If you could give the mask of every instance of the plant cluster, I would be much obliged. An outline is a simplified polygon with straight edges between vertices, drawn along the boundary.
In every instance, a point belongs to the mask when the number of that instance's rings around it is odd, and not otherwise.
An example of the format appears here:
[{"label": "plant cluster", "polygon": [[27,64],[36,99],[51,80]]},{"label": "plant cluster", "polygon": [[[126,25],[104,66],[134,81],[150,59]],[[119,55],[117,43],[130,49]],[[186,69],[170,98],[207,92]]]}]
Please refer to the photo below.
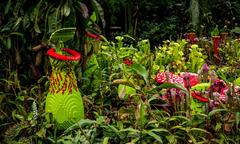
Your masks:
[{"label": "plant cluster", "polygon": [[[158,143],[231,143],[238,144],[240,140],[240,69],[239,64],[240,50],[239,41],[235,37],[227,38],[219,43],[219,55],[214,58],[213,41],[204,38],[194,39],[193,43],[181,39],[180,32],[191,29],[192,23],[196,29],[203,22],[210,25],[210,28],[204,26],[199,29],[203,32],[208,32],[218,23],[223,22],[215,20],[218,14],[211,11],[217,6],[223,7],[221,13],[228,11],[227,16],[232,17],[240,5],[235,1],[226,1],[222,4],[218,1],[176,1],[136,1],[121,1],[112,0],[99,2],[95,0],[88,1],[84,0],[51,1],[41,0],[37,2],[27,0],[23,2],[19,0],[15,1],[9,0],[0,5],[0,55],[0,130],[0,143],[18,144],[35,143],[82,143],[86,144],[97,143],[109,144]],[[53,89],[49,89],[51,82],[49,61],[45,55],[47,48],[54,48],[58,53],[63,46],[70,46],[81,52],[82,59],[75,69],[78,84],[71,85],[74,90],[79,89],[83,98],[85,113],[85,118],[63,130],[58,129],[58,125],[52,117],[47,117],[45,109],[47,93],[51,93]],[[128,35],[119,35],[110,40],[95,33],[102,33],[96,22],[101,21],[101,26],[109,25],[104,20],[103,10],[99,3],[105,3],[110,7],[119,6],[110,12],[116,14],[111,17],[111,23],[116,24],[117,13],[124,11],[124,31],[136,36],[141,33],[140,37],[149,39],[136,39]],[[236,16],[229,24],[228,29],[232,29],[238,20]],[[189,21],[186,12],[192,13],[191,23],[186,25]],[[240,31],[237,27],[231,31],[231,36]],[[62,75],[56,74],[55,81],[61,80]],[[148,15],[145,20],[139,21],[144,15]],[[164,37],[171,40],[162,41]],[[163,14],[170,13],[167,18]],[[62,88],[67,88],[64,83]],[[173,42],[173,38],[179,39]],[[149,15],[152,11],[154,15]]]}]

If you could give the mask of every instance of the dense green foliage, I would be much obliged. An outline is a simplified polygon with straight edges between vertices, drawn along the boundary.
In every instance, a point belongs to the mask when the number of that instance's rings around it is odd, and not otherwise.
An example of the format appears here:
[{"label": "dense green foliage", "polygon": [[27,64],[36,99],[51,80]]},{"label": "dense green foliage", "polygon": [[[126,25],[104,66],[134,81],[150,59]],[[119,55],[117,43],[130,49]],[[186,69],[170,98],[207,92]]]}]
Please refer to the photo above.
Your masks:
[{"label": "dense green foliage", "polygon": [[[27,0],[10,0],[1,2],[0,7],[0,130],[0,143],[80,143],[105,143],[186,143],[240,143],[240,99],[238,86],[240,86],[240,43],[236,36],[240,33],[238,26],[240,5],[238,0],[225,1],[221,0],[141,0],[105,0],[101,1],[91,0],[41,0],[37,1]],[[76,123],[64,131],[57,129],[57,125],[54,120],[46,121],[45,102],[49,89],[51,68],[46,52],[51,47],[61,48],[63,45],[81,52],[82,56],[81,62],[77,64],[75,71],[80,91],[82,95],[85,108],[85,119]],[[172,101],[177,95],[173,93],[171,99],[167,100],[162,98],[165,92],[170,88],[180,89],[183,97],[190,97],[189,90],[180,85],[167,83],[160,85],[154,79],[158,71],[173,72],[177,74],[184,71],[197,73],[204,63],[209,64],[212,71],[206,74],[212,78],[218,77],[226,82],[230,89],[226,95],[228,99],[224,102],[220,102],[217,106],[205,105],[210,108],[199,114],[192,114],[188,102]],[[213,43],[210,37],[212,33],[217,33],[221,32],[229,32],[226,41],[221,41],[219,48],[219,54],[216,63],[213,51]],[[185,33],[195,31],[199,37],[194,45],[183,39]],[[101,41],[97,41],[85,35],[86,31],[103,35]],[[70,30],[59,34],[54,38],[50,38],[51,34],[62,28],[70,28]]]}]

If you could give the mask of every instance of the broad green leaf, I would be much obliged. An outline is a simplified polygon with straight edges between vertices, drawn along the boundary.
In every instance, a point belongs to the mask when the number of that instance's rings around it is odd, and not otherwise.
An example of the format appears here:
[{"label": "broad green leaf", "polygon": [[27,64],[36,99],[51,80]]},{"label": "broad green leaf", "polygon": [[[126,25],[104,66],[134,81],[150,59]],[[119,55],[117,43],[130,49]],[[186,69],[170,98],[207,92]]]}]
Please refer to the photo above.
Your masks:
[{"label": "broad green leaf", "polygon": [[151,136],[156,140],[161,143],[163,143],[163,142],[160,136],[151,131],[149,131],[143,130],[143,133],[146,134],[150,135]]},{"label": "broad green leaf", "polygon": [[124,85],[119,85],[118,88],[118,95],[120,99],[124,99],[126,92],[126,86]]},{"label": "broad green leaf", "polygon": [[191,90],[196,90],[202,92],[206,90],[210,87],[210,83],[201,83],[199,84],[198,84],[192,87]]},{"label": "broad green leaf", "polygon": [[135,52],[139,51],[135,48],[123,47],[121,47],[120,50],[123,51],[137,51]]},{"label": "broad green leaf", "polygon": [[137,140],[138,142],[140,138],[138,136],[137,138],[133,138],[132,137],[131,142],[125,144],[136,144],[137,142]]},{"label": "broad green leaf", "polygon": [[[52,33],[57,30],[58,26],[57,28],[58,22],[58,8],[53,8],[50,10],[56,10],[54,12],[49,14],[46,18],[47,18],[48,26],[48,33]],[[50,11],[49,9],[48,13]]]},{"label": "broad green leaf", "polygon": [[162,132],[170,134],[169,130],[162,128],[158,128],[160,129],[153,129],[150,131],[155,132]]},{"label": "broad green leaf", "polygon": [[35,7],[34,11],[35,19],[34,24],[34,28],[35,32],[40,33],[41,33],[40,28],[39,30],[38,22],[39,18],[38,15],[39,17],[39,12],[42,2],[42,0],[40,0],[36,7]]},{"label": "broad green leaf", "polygon": [[140,101],[136,109],[135,116],[138,124],[142,129],[143,127],[144,126],[146,122],[145,115],[145,106],[143,102],[141,101]]},{"label": "broad green leaf", "polygon": [[148,78],[149,74],[144,66],[140,64],[133,64],[131,68],[133,69],[131,70],[133,70],[143,77],[146,83],[148,84]]},{"label": "broad green leaf", "polygon": [[240,27],[235,27],[235,28],[230,31],[236,33],[240,34]]},{"label": "broad green leaf", "polygon": [[[129,38],[135,41],[137,39],[135,39],[129,35],[123,35],[123,37]],[[134,49],[136,50],[135,47]]]},{"label": "broad green leaf", "polygon": [[123,98],[127,95],[131,95],[136,93],[136,89],[133,88],[126,85],[124,85],[120,84],[118,87],[118,95],[120,99],[125,99]]},{"label": "broad green leaf", "polygon": [[198,131],[204,133],[205,133],[211,136],[212,134],[206,130],[205,129],[197,128],[192,128],[191,127],[190,132],[193,131]]},{"label": "broad green leaf", "polygon": [[146,116],[145,111],[145,104],[142,102],[141,101],[140,108],[140,120],[141,126],[142,128],[145,124],[146,121],[145,114]]},{"label": "broad green leaf", "polygon": [[90,17],[90,19],[94,22],[96,22],[97,19],[96,14],[94,11],[93,13]]},{"label": "broad green leaf", "polygon": [[14,32],[10,33],[10,35],[14,35],[19,36],[23,39],[24,39],[24,34],[22,33],[17,32]]},{"label": "broad green leaf", "polygon": [[166,137],[170,144],[177,144],[177,140],[175,136],[173,135],[170,135],[166,136]]},{"label": "broad green leaf", "polygon": [[[119,130],[114,127],[115,126],[109,125],[105,127],[110,129],[115,133],[118,134],[119,132]],[[102,126],[104,127],[106,126]]]},{"label": "broad green leaf", "polygon": [[209,116],[207,115],[202,113],[198,113],[196,114],[194,115],[196,116],[204,118],[207,118]]},{"label": "broad green leaf", "polygon": [[46,136],[46,129],[45,128],[41,128],[36,134],[37,136],[41,138],[45,138]]},{"label": "broad green leaf", "polygon": [[21,115],[17,114],[13,116],[17,117],[16,118],[22,121],[24,120],[24,117]]},{"label": "broad green leaf", "polygon": [[192,142],[190,143],[197,144],[197,140],[195,139],[193,135],[190,134],[192,133],[188,134],[188,135],[190,138]]},{"label": "broad green leaf", "polygon": [[182,90],[188,95],[189,95],[189,92],[188,91],[183,85],[179,84],[174,84],[167,82],[164,83],[159,86],[158,86],[155,88],[153,89],[159,90],[157,89],[162,89],[165,88],[163,89],[172,88],[176,88]]},{"label": "broad green leaf", "polygon": [[177,126],[175,126],[170,129],[172,130],[179,129],[188,133],[189,129],[187,126],[187,128],[179,125]]},{"label": "broad green leaf", "polygon": [[4,14],[6,15],[9,11],[11,5],[11,1],[13,0],[8,0],[8,2],[6,6],[5,7]]},{"label": "broad green leaf", "polygon": [[9,37],[8,36],[6,45],[7,49],[11,49],[12,45],[11,38]]},{"label": "broad green leaf", "polygon": [[103,142],[102,144],[108,144],[109,142],[109,137],[104,137]]},{"label": "broad green leaf", "polygon": [[189,123],[192,121],[188,118],[184,116],[173,116],[173,118],[175,118],[177,120],[183,121],[187,121]]},{"label": "broad green leaf", "polygon": [[229,110],[225,109],[214,109],[216,110],[212,110],[212,111],[208,113],[208,116],[209,118],[217,113],[222,112],[227,112]]},{"label": "broad green leaf", "polygon": [[96,122],[99,124],[101,124],[105,122],[106,118],[106,116],[99,116],[96,118]]},{"label": "broad green leaf", "polygon": [[75,130],[73,129],[81,128],[85,126],[89,126],[98,123],[96,121],[87,119],[81,119],[80,121],[74,124],[65,130],[61,136],[62,136],[68,133],[69,132]]},{"label": "broad green leaf", "polygon": [[125,85],[130,87],[135,88],[134,84],[130,81],[125,79],[116,79],[114,80],[113,80],[112,84],[114,85],[118,84],[116,85],[120,84]]},{"label": "broad green leaf", "polygon": [[148,99],[148,103],[149,103],[154,100],[158,100],[158,98],[156,97],[152,97]]},{"label": "broad green leaf", "polygon": [[12,29],[16,30],[20,24],[20,23],[22,20],[22,18],[20,16],[15,23]]},{"label": "broad green leaf", "polygon": [[61,10],[63,14],[63,15],[67,17],[70,13],[71,9],[69,8],[68,1],[67,1],[64,5]]},{"label": "broad green leaf", "polygon": [[131,128],[127,128],[125,129],[121,129],[120,132],[129,132],[140,133],[140,131],[136,129]]},{"label": "broad green leaf", "polygon": [[240,86],[240,77],[236,79],[235,78],[234,83],[235,85]]},{"label": "broad green leaf", "polygon": [[91,0],[92,4],[94,8],[95,13],[96,11],[96,17],[98,15],[100,17],[102,24],[103,28],[105,28],[106,24],[104,17],[104,11],[100,4],[95,0]]},{"label": "broad green leaf", "polygon": [[71,39],[73,39],[73,38],[75,34],[76,28],[61,28],[63,29],[59,29],[52,33],[49,39],[49,41],[53,41],[57,42],[61,40],[63,42],[65,42]]},{"label": "broad green leaf", "polygon": [[214,130],[217,131],[221,130],[223,124],[219,122],[218,122],[215,127]]},{"label": "broad green leaf", "polygon": [[99,65],[95,54],[93,54],[88,62],[87,67],[84,72],[83,75],[85,77],[92,77],[90,76],[96,73],[94,73],[99,67]]}]

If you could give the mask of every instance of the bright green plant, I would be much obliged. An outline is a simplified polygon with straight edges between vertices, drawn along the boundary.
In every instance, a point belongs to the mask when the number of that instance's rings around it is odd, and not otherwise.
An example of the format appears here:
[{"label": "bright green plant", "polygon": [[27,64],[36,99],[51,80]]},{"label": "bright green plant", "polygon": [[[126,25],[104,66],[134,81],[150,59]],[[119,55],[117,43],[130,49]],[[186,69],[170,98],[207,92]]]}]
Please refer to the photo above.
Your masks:
[{"label": "bright green plant", "polygon": [[187,68],[190,72],[194,72],[197,73],[198,71],[204,63],[205,62],[206,56],[201,53],[202,49],[197,46],[199,45],[194,45],[196,44],[192,45],[190,49],[189,58],[187,62]]},{"label": "bright green plant", "polygon": [[239,40],[232,40],[228,42],[227,42],[225,46],[220,50],[222,54],[221,54],[223,58],[224,59],[226,64],[231,65],[236,65],[239,61],[238,57],[240,56],[240,45],[238,41]]},{"label": "bright green plant", "polygon": [[180,72],[185,70],[186,68],[185,64],[184,51],[184,47],[186,46],[187,42],[184,40],[180,40],[176,42],[170,41],[165,41],[163,45],[156,50],[156,57],[154,61],[154,65],[153,66],[155,70],[159,67],[159,70],[164,71],[166,70],[164,69],[168,66],[170,71],[173,72]]}]

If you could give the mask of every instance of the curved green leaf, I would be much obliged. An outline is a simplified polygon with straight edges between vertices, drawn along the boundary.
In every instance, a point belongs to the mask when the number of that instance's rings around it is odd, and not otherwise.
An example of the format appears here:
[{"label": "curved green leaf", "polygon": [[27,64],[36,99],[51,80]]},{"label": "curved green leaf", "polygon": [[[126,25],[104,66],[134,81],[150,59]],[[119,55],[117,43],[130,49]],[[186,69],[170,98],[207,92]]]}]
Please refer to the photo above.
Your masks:
[{"label": "curved green leaf", "polygon": [[170,88],[176,88],[182,90],[188,95],[189,95],[189,92],[188,91],[183,85],[179,84],[174,84],[167,82],[166,82],[162,84],[161,85],[154,88],[154,90],[157,90],[165,88],[165,89]]},{"label": "curved green leaf", "polygon": [[173,116],[173,118],[177,119],[175,120],[186,121],[190,123],[192,121],[190,119],[184,116]]},{"label": "curved green leaf", "polygon": [[162,132],[170,134],[169,130],[162,128],[158,128],[160,129],[153,129],[150,131],[155,132]]},{"label": "curved green leaf", "polygon": [[192,131],[196,131],[200,132],[205,133],[211,136],[212,134],[206,130],[205,129],[197,128],[192,128],[191,127],[190,132]]},{"label": "curved green leaf", "polygon": [[81,119],[81,120],[71,126],[65,130],[61,136],[62,136],[74,130],[74,129],[81,128],[86,126],[90,126],[97,123],[96,121],[87,119]]},{"label": "curved green leaf", "polygon": [[209,118],[217,113],[222,112],[227,112],[229,110],[225,109],[214,109],[216,110],[212,110],[212,111],[208,113],[208,116]]},{"label": "curved green leaf", "polygon": [[161,138],[161,137],[154,133],[155,132],[143,130],[143,133],[146,134],[147,134],[151,136],[156,140],[161,143],[163,143],[163,142]]},{"label": "curved green leaf", "polygon": [[103,28],[107,27],[106,26],[106,23],[104,17],[104,11],[100,4],[95,0],[91,0],[92,4],[97,15],[99,15],[100,18],[102,23]]},{"label": "curved green leaf", "polygon": [[139,64],[133,64],[131,68],[133,69],[131,70],[133,70],[143,77],[146,83],[148,84],[148,77],[149,75],[146,69],[143,65]]},{"label": "curved green leaf", "polygon": [[240,86],[240,77],[236,79],[235,78],[234,83],[235,85]]},{"label": "curved green leaf", "polygon": [[9,0],[6,6],[5,7],[4,13],[5,15],[9,12],[11,4],[11,0]]},{"label": "curved green leaf", "polygon": [[61,40],[63,42],[65,42],[71,39],[73,39],[73,38],[75,34],[76,28],[72,27],[70,28],[65,28],[59,29],[52,33],[49,39],[49,41],[52,41],[57,42]]},{"label": "curved green leaf", "polygon": [[40,0],[36,7],[35,7],[34,11],[35,19],[34,24],[34,28],[35,32],[40,33],[41,33],[40,29],[38,25],[39,16],[38,18],[39,14],[39,10],[41,6],[42,0]]},{"label": "curved green leaf", "polygon": [[121,129],[120,132],[129,132],[140,133],[140,131],[136,129],[131,128],[127,128],[125,129]]}]

